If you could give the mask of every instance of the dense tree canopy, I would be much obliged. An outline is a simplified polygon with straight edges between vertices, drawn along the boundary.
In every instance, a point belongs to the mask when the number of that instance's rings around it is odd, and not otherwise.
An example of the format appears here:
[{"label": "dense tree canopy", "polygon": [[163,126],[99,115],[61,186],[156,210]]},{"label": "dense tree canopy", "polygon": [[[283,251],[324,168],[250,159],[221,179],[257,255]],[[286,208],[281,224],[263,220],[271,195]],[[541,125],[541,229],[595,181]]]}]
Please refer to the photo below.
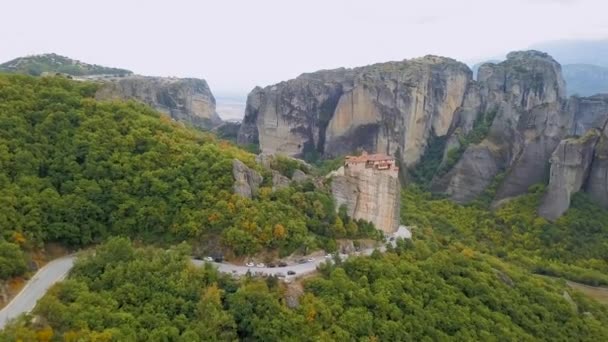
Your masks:
[{"label": "dense tree canopy", "polygon": [[228,341],[236,339],[250,341],[425,341],[453,339],[463,341],[509,340],[524,341],[600,341],[608,339],[608,309],[573,292],[571,302],[564,298],[565,285],[530,275],[493,257],[458,246],[448,246],[429,231],[419,231],[414,242],[401,243],[389,253],[351,259],[340,265],[321,267],[320,276],[304,281],[304,291],[296,308],[286,306],[287,285],[248,277],[237,281],[218,273],[211,267],[196,268],[189,263],[187,246],[181,245],[166,251],[152,248],[135,248],[125,239],[113,239],[98,248],[96,254],[79,260],[70,278],[54,288],[40,301],[33,314],[40,317],[34,324],[24,318],[11,324],[0,336],[4,340],[30,339],[51,335],[56,341]]},{"label": "dense tree canopy", "polygon": [[[288,254],[301,247],[333,249],[335,238],[348,236],[352,237],[375,236],[375,230],[367,223],[354,220],[346,231],[341,228],[346,218],[340,220],[330,194],[309,184],[295,185],[274,193],[267,187],[262,188],[257,198],[246,199],[233,194],[232,160],[236,158],[257,169],[253,155],[213,136],[175,123],[146,106],[133,102],[99,102],[94,100],[95,84],[71,81],[58,77],[37,78],[14,75],[0,75],[0,238],[22,245],[24,249],[36,248],[49,241],[59,242],[67,246],[84,246],[97,243],[110,236],[125,235],[151,242],[161,241],[168,243],[219,236],[225,247],[236,254],[253,254],[265,249],[279,249],[281,253]],[[300,164],[281,158],[276,166],[281,172],[292,173]]]},{"label": "dense tree canopy", "polygon": [[446,241],[463,243],[482,252],[489,253],[526,267],[537,273],[565,277],[572,280],[594,285],[608,285],[608,211],[597,206],[583,192],[575,195],[570,209],[556,223],[551,223],[536,215],[536,209],[545,189],[539,185],[530,188],[530,193],[511,201],[494,211],[490,211],[478,202],[471,205],[462,206],[445,199],[436,199],[429,193],[425,193],[415,186],[408,187],[403,193],[402,221],[406,224],[424,228],[431,228]]}]

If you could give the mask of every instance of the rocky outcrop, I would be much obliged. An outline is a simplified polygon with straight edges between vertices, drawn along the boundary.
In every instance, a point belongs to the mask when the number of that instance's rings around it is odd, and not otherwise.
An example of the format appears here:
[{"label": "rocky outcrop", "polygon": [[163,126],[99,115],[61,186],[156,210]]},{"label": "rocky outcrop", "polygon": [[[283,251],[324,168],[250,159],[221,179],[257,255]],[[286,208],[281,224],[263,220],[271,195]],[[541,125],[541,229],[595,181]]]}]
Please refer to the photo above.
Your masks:
[{"label": "rocky outcrop", "polygon": [[272,176],[272,190],[274,191],[288,187],[290,184],[291,180],[287,177],[283,175],[279,172],[275,170],[271,170]]},{"label": "rocky outcrop", "polygon": [[496,112],[495,116],[487,136],[481,143],[469,146],[454,167],[444,176],[434,181],[433,189],[447,193],[454,200],[460,202],[468,202],[481,194],[499,173],[506,172],[504,180],[498,189],[496,199],[499,200],[524,193],[530,185],[542,181],[547,169],[545,164],[562,137],[566,135],[570,119],[568,113],[563,110],[563,104],[565,93],[565,85],[561,75],[559,64],[548,55],[537,51],[511,52],[506,61],[497,64],[491,63],[482,65],[478,72],[478,85],[481,99],[478,112]]},{"label": "rocky outcrop", "polygon": [[252,196],[256,195],[263,180],[262,176],[256,171],[251,169],[246,165],[238,159],[233,159],[233,176],[235,180],[233,187],[234,192],[239,195],[248,198],[252,198]]},{"label": "rocky outcrop", "polygon": [[585,190],[591,197],[594,201],[605,208],[608,208],[608,124],[604,124],[602,135],[595,147],[594,155],[592,164],[586,184]]},{"label": "rocky outcrop", "polygon": [[553,153],[550,161],[551,165],[550,179],[547,191],[538,210],[540,215],[551,221],[555,220],[563,214],[569,207],[571,196],[582,188],[587,178],[592,163],[595,146],[601,134],[597,129],[592,129],[584,136],[580,138],[563,139]]},{"label": "rocky outcrop", "polygon": [[389,170],[382,171],[371,168],[356,169],[356,168],[343,167],[333,174],[331,185],[332,194],[336,201],[338,207],[345,205],[349,216],[358,219],[362,219],[373,223],[376,228],[386,233],[393,233],[398,229],[400,218],[400,184],[397,171]]},{"label": "rocky outcrop", "polygon": [[201,128],[210,129],[220,125],[222,121],[217,113],[215,100],[205,80],[190,78],[172,78],[137,76],[126,76],[128,77],[105,78],[99,80],[103,82],[96,95],[97,99],[105,100],[110,99],[134,99],[147,104],[179,121],[186,122]]},{"label": "rocky outcrop", "polygon": [[[561,73],[561,67],[551,56],[539,51],[510,52],[504,62],[483,64],[478,68],[477,80],[473,80],[469,69],[454,60],[432,56],[398,62],[383,63],[360,68],[331,70],[302,75],[295,79],[264,88],[257,88],[250,94],[245,118],[237,139],[242,143],[259,143],[262,150],[296,156],[317,155],[328,157],[346,154],[361,149],[388,154],[397,158],[402,168],[406,170],[416,166],[430,141],[440,141],[443,152],[440,172],[432,181],[431,190],[447,194],[454,201],[465,203],[477,198],[492,184],[496,185],[495,204],[526,193],[532,184],[547,183],[553,175],[552,165],[569,165],[564,170],[574,168],[574,164],[551,157],[564,139],[583,136],[590,130],[602,128],[608,117],[608,95],[566,98],[566,86]],[[572,186],[568,193],[582,187],[601,203],[608,203],[605,154],[599,144],[591,155],[592,165],[582,165],[575,171],[565,173],[588,176],[580,185]]]},{"label": "rocky outcrop", "polygon": [[303,182],[309,179],[310,178],[309,175],[298,169],[296,169],[291,177],[292,181],[299,182]]},{"label": "rocky outcrop", "polygon": [[354,69],[339,69],[302,75],[295,79],[264,88],[255,88],[249,96],[244,120],[239,133],[238,142],[242,144],[259,142],[262,151],[297,156],[304,156],[310,153],[325,156],[337,156],[359,148],[394,155],[407,165],[413,165],[419,160],[431,133],[441,136],[446,135],[452,123],[455,111],[461,106],[471,79],[471,71],[463,64],[451,59],[433,56],[416,59],[378,64]]}]

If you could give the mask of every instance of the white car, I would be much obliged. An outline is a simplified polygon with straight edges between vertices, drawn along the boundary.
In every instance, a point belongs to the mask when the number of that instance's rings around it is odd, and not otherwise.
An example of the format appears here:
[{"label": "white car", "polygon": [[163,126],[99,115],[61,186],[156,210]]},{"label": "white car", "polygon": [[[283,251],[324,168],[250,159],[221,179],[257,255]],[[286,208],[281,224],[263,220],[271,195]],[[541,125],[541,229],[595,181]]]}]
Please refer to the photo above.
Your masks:
[{"label": "white car", "polygon": [[204,258],[204,261],[209,262],[213,262],[214,260],[212,257],[208,256]]},{"label": "white car", "polygon": [[307,261],[308,262],[314,262],[315,259],[311,257],[312,258],[308,258]]},{"label": "white car", "polygon": [[326,254],[325,257],[327,259],[331,259],[333,256],[330,254]]},{"label": "white car", "polygon": [[253,267],[256,265],[252,262],[247,262],[245,265],[248,267]]},{"label": "white car", "polygon": [[258,263],[256,266],[256,267],[261,268],[265,267],[265,264],[263,263]]}]

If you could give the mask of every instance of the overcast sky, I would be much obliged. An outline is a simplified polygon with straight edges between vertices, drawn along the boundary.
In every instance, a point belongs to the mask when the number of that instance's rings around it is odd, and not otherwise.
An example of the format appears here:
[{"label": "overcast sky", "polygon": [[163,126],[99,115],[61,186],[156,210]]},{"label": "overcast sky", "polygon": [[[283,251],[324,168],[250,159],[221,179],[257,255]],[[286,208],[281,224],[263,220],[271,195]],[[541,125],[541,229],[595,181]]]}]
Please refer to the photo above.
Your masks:
[{"label": "overcast sky", "polygon": [[432,54],[445,55],[467,62],[500,55],[507,51],[524,48],[538,42],[561,39],[595,39],[608,37],[608,1],[604,0],[373,0],[366,1],[344,0],[233,0],[201,1],[189,0],[153,1],[108,0],[98,1],[54,0],[7,0],[2,3],[2,19],[0,23],[0,62],[24,55],[53,52],[91,63],[127,68],[141,74],[165,76],[198,77],[207,79],[214,93],[245,93],[257,85],[267,85],[295,77],[300,73],[343,66],[349,67]]}]

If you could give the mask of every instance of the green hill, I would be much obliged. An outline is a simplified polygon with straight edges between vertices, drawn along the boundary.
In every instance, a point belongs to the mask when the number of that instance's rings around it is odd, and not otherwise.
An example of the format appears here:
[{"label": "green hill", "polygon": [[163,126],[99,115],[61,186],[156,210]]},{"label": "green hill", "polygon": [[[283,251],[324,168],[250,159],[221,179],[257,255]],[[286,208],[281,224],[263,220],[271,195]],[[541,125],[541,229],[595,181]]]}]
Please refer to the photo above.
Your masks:
[{"label": "green hill", "polygon": [[[146,242],[169,244],[185,240],[203,244],[208,240],[219,241],[212,247],[233,255],[248,255],[266,251],[288,254],[300,248],[318,248],[335,249],[335,239],[341,237],[375,237],[378,233],[369,223],[351,220],[336,213],[335,203],[328,191],[317,189],[310,183],[291,186],[272,193],[269,172],[256,165],[254,155],[210,134],[186,127],[144,105],[134,102],[98,102],[92,98],[96,88],[94,83],[72,81],[61,77],[37,78],[19,75],[0,75],[0,240],[20,245],[25,252],[38,249],[48,242],[57,242],[70,248],[96,244],[113,235],[126,235]],[[235,158],[264,173],[265,177],[259,196],[253,199],[243,198],[233,193],[232,165]],[[22,267],[7,275],[18,275]]]},{"label": "green hill", "polygon": [[28,74],[28,75],[39,76],[44,73],[60,73],[75,76],[102,75],[128,75],[133,73],[128,70],[94,65],[85,63],[52,53],[48,54],[44,54],[17,58],[0,65],[0,72]]}]

